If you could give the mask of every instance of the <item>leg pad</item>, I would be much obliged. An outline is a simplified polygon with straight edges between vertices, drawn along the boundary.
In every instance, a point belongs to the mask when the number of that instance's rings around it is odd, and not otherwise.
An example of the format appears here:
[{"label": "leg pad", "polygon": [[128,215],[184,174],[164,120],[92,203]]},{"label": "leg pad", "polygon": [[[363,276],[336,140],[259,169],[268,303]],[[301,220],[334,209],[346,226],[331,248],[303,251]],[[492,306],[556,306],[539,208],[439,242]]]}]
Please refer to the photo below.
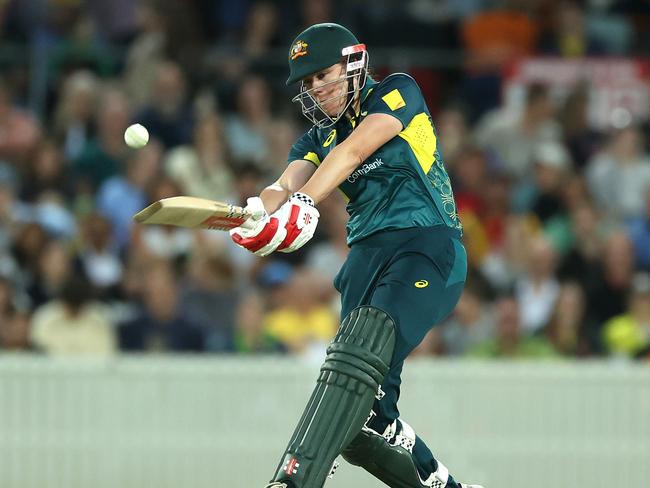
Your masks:
[{"label": "leg pad", "polygon": [[355,309],[344,319],[335,338],[328,348],[325,361],[321,368],[316,387],[296,428],[272,481],[286,482],[296,488],[321,488],[335,459],[360,431],[368,417],[380,385],[389,369],[395,344],[395,327],[392,318],[384,312],[374,307],[364,306]]}]

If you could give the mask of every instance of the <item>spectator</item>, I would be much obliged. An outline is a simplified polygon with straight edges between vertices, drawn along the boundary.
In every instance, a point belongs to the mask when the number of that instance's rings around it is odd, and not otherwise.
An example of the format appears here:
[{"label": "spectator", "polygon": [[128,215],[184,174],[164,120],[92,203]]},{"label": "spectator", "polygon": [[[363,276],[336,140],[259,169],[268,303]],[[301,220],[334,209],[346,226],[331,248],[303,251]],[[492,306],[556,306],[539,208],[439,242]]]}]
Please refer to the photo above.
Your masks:
[{"label": "spectator", "polygon": [[252,60],[259,60],[268,55],[270,48],[284,47],[281,37],[278,30],[279,24],[279,14],[276,5],[270,1],[258,1],[251,6],[246,22],[246,26],[243,31],[242,48],[245,55]]},{"label": "spectator", "polygon": [[125,160],[128,154],[128,149],[124,142],[124,132],[128,125],[130,118],[129,104],[123,93],[110,87],[103,95],[96,113],[97,132],[96,136],[88,141],[78,158],[72,162],[72,175],[77,183],[76,192],[93,193],[107,179],[120,173],[124,167]]},{"label": "spectator", "polygon": [[271,336],[264,328],[264,301],[262,297],[259,293],[251,292],[246,295],[238,305],[236,315],[236,325],[234,341],[235,347],[235,351],[239,353],[275,353],[286,352],[285,347],[276,339]]},{"label": "spectator", "polygon": [[235,165],[239,166],[243,161],[253,161],[257,164],[263,165],[272,163],[269,159],[270,152],[269,143],[269,138],[272,133],[274,121],[272,117],[270,108],[271,98],[269,88],[264,80],[258,76],[248,75],[242,80],[237,97],[237,112],[226,119],[225,132],[234,160]]},{"label": "spectator", "polygon": [[38,265],[41,257],[49,241],[49,238],[42,226],[36,223],[28,223],[18,229],[16,236],[12,243],[11,256],[19,271],[14,277],[14,282],[19,286],[26,289],[32,286],[38,275]]},{"label": "spectator", "polygon": [[[650,154],[650,96],[648,99],[648,106],[646,109],[646,115],[642,121],[641,120],[640,129],[643,135],[643,139],[645,142],[645,152]],[[650,36],[650,28],[648,31],[649,38]]]},{"label": "spectator", "polygon": [[43,227],[49,235],[55,238],[68,239],[72,239],[77,231],[77,225],[73,214],[66,204],[65,197],[55,190],[44,192],[40,195],[32,208],[33,220]]},{"label": "spectator", "polygon": [[26,205],[17,198],[17,193],[19,181],[15,171],[8,165],[0,163],[0,255],[6,253],[12,247],[17,235],[22,221],[25,220],[29,211]]},{"label": "spectator", "polygon": [[495,312],[493,306],[485,301],[485,294],[479,281],[475,277],[472,281],[468,280],[467,284],[451,318],[438,328],[433,330],[437,337],[438,347],[443,353],[454,356],[463,356],[475,347],[493,337],[495,333]]},{"label": "spectator", "polygon": [[92,300],[90,286],[85,280],[78,278],[70,278],[62,287],[59,298],[51,301],[38,308],[33,315],[31,323],[31,340],[36,348],[51,356],[109,356],[115,352],[115,339],[112,325],[107,318],[104,310],[98,303]]},{"label": "spectator", "polygon": [[76,259],[76,267],[82,271],[96,291],[98,297],[104,300],[116,299],[120,298],[121,293],[119,289],[123,274],[123,266],[118,253],[118,249],[111,237],[111,223],[103,216],[96,214],[91,214],[83,217]]},{"label": "spectator", "polygon": [[[487,180],[484,191],[485,203],[480,220],[483,229],[476,229],[472,236],[481,240],[475,244],[482,253],[483,238],[487,238],[488,250],[478,265],[481,272],[489,282],[491,286],[503,293],[510,291],[516,279],[527,268],[527,242],[540,231],[538,221],[527,216],[518,216],[510,213],[510,180],[502,176],[493,176]],[[470,250],[474,252],[474,244],[470,242]]]},{"label": "spectator", "polygon": [[534,334],[542,330],[548,323],[550,319],[560,292],[560,286],[555,276],[557,258],[556,253],[549,241],[541,236],[530,242],[527,271],[516,283],[516,297],[520,310],[520,318],[522,333],[528,335]]},{"label": "spectator", "polygon": [[221,120],[216,114],[209,114],[200,119],[195,127],[193,144],[176,147],[167,153],[164,164],[166,174],[178,184],[183,194],[202,198],[207,198],[224,201],[231,201],[234,196],[234,177],[229,165],[226,143]]},{"label": "spectator", "polygon": [[650,271],[650,185],[645,190],[645,210],[642,216],[632,219],[628,227],[628,233],[634,247],[635,260],[637,268],[646,271]]},{"label": "spectator", "polygon": [[44,193],[56,193],[60,194],[66,205],[69,205],[73,197],[73,188],[69,180],[68,170],[65,166],[65,162],[58,145],[51,139],[44,139],[35,150],[34,155],[26,163],[23,175],[25,183],[21,189],[20,196],[21,200],[31,203],[36,203]]},{"label": "spectator", "polygon": [[470,129],[464,111],[459,107],[453,106],[444,107],[437,116],[435,126],[440,137],[438,141],[440,145],[440,151],[444,158],[447,170],[455,171],[456,160],[470,139]]},{"label": "spectator", "polygon": [[187,89],[185,76],[178,64],[170,61],[160,62],[156,70],[155,82],[152,88],[152,97],[149,103],[136,115],[135,120],[147,128],[152,138],[158,139],[166,149],[190,143],[192,139],[192,134],[194,127],[194,121],[191,107],[187,102]]},{"label": "spectator", "polygon": [[545,359],[558,357],[552,346],[545,338],[538,336],[531,336],[523,333],[520,317],[519,306],[514,297],[505,297],[498,300],[496,304],[497,321],[496,326],[496,334],[494,338],[478,344],[468,351],[468,355],[475,357],[488,358],[526,358]]},{"label": "spectator", "polygon": [[129,99],[136,111],[141,109],[151,101],[151,91],[155,82],[159,65],[165,58],[165,49],[169,39],[167,20],[163,14],[161,6],[162,2],[157,0],[141,0],[136,7],[136,15],[139,31],[131,43],[126,53],[125,60],[125,69],[123,77],[125,89]]},{"label": "spectator", "polygon": [[19,167],[31,153],[35,148],[41,137],[41,129],[38,123],[32,115],[15,107],[13,103],[12,96],[9,87],[4,80],[0,79],[0,160],[4,160]]},{"label": "spectator", "polygon": [[44,246],[38,257],[34,278],[26,290],[30,299],[32,309],[36,308],[59,297],[72,275],[72,256],[65,242],[58,240],[49,240]]},{"label": "spectator", "polygon": [[291,265],[284,261],[276,260],[272,260],[269,262],[262,262],[257,271],[255,283],[264,292],[267,299],[266,305],[269,310],[280,308],[289,298],[290,284],[294,275],[294,269]]},{"label": "spectator", "polygon": [[331,0],[306,0],[300,3],[299,7],[300,11],[300,19],[301,27],[305,28],[311,25],[331,21],[331,19],[336,18],[336,14],[334,2]]},{"label": "spectator", "polygon": [[571,230],[574,241],[561,260],[558,271],[559,278],[563,280],[575,281],[584,286],[597,280],[597,271],[604,247],[605,231],[597,211],[590,203],[584,202],[573,209],[570,214]]},{"label": "spectator", "polygon": [[115,43],[121,46],[131,40],[136,28],[136,13],[137,5],[142,2],[133,2],[130,0],[113,0],[110,2],[99,1],[88,1],[88,11],[97,30],[97,36],[102,40],[111,43]]},{"label": "spectator", "polygon": [[[562,192],[564,184],[571,169],[571,161],[567,150],[561,143],[552,141],[542,143],[535,148],[533,155],[533,163],[534,179],[531,186],[525,189],[531,192],[529,197],[531,200],[529,205],[523,204],[524,209],[532,211],[543,224],[547,224],[552,218],[562,216],[565,211]],[[527,185],[523,183],[518,190],[524,189]]]},{"label": "spectator", "polygon": [[306,355],[314,359],[324,357],[326,344],[331,340],[338,326],[338,318],[322,300],[319,290],[319,279],[311,273],[303,270],[296,273],[288,284],[287,288],[276,308],[270,311],[265,318],[265,329],[268,334],[278,340],[292,353]]},{"label": "spectator", "polygon": [[81,70],[72,73],[64,80],[62,94],[54,113],[54,126],[53,131],[57,142],[62,145],[66,160],[75,160],[80,156],[84,148],[94,134],[94,117],[99,91],[99,82],[94,74],[88,71]]},{"label": "spectator", "polygon": [[235,178],[236,195],[235,202],[245,206],[247,198],[257,195],[263,186],[263,173],[259,166],[250,161],[249,161],[236,168],[235,173],[236,177]]},{"label": "spectator", "polygon": [[588,116],[589,104],[589,84],[585,83],[580,83],[567,96],[559,112],[558,117],[562,128],[563,140],[577,169],[582,170],[593,156],[600,148],[603,134],[591,127]]},{"label": "spectator", "polygon": [[518,178],[525,176],[531,168],[535,149],[542,143],[559,140],[561,135],[559,126],[553,118],[555,109],[547,87],[541,84],[532,84],[528,89],[525,106],[521,114],[515,114],[502,109],[488,113],[478,125],[475,133],[478,143],[493,155],[498,165],[511,176]]},{"label": "spectator", "polygon": [[454,191],[454,195],[459,213],[471,213],[478,216],[482,211],[485,201],[484,191],[487,183],[488,173],[488,164],[483,150],[477,147],[466,145],[458,151],[452,170]]},{"label": "spectator", "polygon": [[212,352],[230,352],[234,349],[233,338],[236,319],[235,314],[239,306],[240,297],[234,287],[234,268],[224,255],[195,253],[190,258],[187,280],[183,283],[180,301],[183,315],[202,328],[205,339],[206,350]]},{"label": "spectator", "polygon": [[[484,223],[492,219],[493,208],[489,208],[496,202],[486,200],[485,187],[496,188],[498,184],[491,184],[489,180],[487,163],[484,151],[472,145],[464,145],[456,154],[451,173],[455,200],[460,218],[463,225],[464,243],[468,256],[468,264],[479,268],[491,250],[486,227]],[[499,204],[504,203],[503,212],[509,211],[507,202],[498,202]]]},{"label": "spectator", "polygon": [[590,161],[587,170],[587,176],[590,190],[600,208],[607,213],[610,218],[628,220],[643,215],[645,203],[645,192],[650,184],[650,156],[644,152],[642,136],[638,128],[634,126],[629,126],[613,133],[610,141],[605,150]]},{"label": "spectator", "polygon": [[131,154],[126,165],[126,174],[118,174],[105,181],[98,189],[96,205],[98,212],[108,219],[112,227],[112,244],[116,245],[118,249],[123,250],[129,243],[133,223],[132,216],[146,206],[148,202],[148,191],[158,173],[163,150],[158,142],[153,141],[145,147]]},{"label": "spectator", "polygon": [[200,352],[204,350],[204,341],[200,326],[187,317],[183,315],[180,305],[179,289],[176,282],[177,278],[174,274],[170,264],[164,260],[152,264],[146,272],[142,292],[142,307],[133,319],[127,320],[118,325],[119,346],[122,351],[129,352]]},{"label": "spectator", "polygon": [[585,284],[587,308],[587,314],[581,336],[587,354],[599,354],[603,352],[602,337],[602,327],[604,323],[613,317],[624,313],[627,308],[627,299],[632,281],[634,269],[634,256],[631,242],[625,233],[621,231],[614,231],[607,237],[602,253],[602,263],[593,280]]},{"label": "spectator", "polygon": [[114,57],[114,52],[96,38],[94,26],[85,6],[78,2],[65,2],[63,3],[49,3],[46,7],[48,11],[46,17],[48,24],[45,31],[41,33],[41,42],[49,37],[48,61],[47,66],[49,70],[47,74],[53,79],[57,79],[67,72],[80,69],[89,69],[103,77],[109,77],[116,73],[116,61]]},{"label": "spectator", "polygon": [[281,173],[285,168],[287,163],[286,159],[293,144],[299,136],[296,125],[292,119],[287,117],[279,117],[274,119],[271,132],[267,135],[269,155],[268,153],[268,159],[262,166],[267,172],[275,174]]},{"label": "spectator", "polygon": [[579,351],[579,333],[582,328],[585,315],[585,295],[580,285],[574,282],[567,282],[561,287],[553,314],[546,329],[546,336],[559,354],[566,357],[574,357]]},{"label": "spectator", "polygon": [[545,54],[570,58],[577,58],[587,56],[595,56],[604,54],[604,47],[594,38],[589,35],[586,28],[585,13],[580,2],[573,0],[562,0],[557,6],[552,30],[544,34],[540,42],[541,51]]},{"label": "spectator", "polygon": [[13,287],[9,280],[0,275],[0,351],[25,351],[30,349],[29,336],[29,320],[25,311],[21,311],[18,304]]},{"label": "spectator", "polygon": [[613,317],[604,324],[603,330],[605,346],[609,354],[629,357],[633,357],[650,346],[650,275],[646,273],[641,273],[634,276],[631,288],[631,294],[628,306],[624,314]]},{"label": "spectator", "polygon": [[502,68],[511,60],[534,53],[538,34],[538,29],[534,22],[521,7],[505,0],[502,8],[484,10],[466,18],[461,28],[463,44],[467,53],[466,69],[467,73],[462,89],[463,100],[465,100],[472,111],[470,118],[472,122],[476,121],[486,112],[498,106],[500,97],[500,87]]}]

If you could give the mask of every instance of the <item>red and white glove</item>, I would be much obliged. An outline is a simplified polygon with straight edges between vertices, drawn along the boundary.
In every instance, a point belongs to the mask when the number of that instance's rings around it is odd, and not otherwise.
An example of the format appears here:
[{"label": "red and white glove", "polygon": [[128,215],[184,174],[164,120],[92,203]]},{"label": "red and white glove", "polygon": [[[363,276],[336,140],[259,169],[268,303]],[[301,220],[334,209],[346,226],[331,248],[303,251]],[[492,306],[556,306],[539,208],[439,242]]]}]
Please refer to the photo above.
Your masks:
[{"label": "red and white glove", "polygon": [[280,214],[286,230],[286,235],[276,250],[283,252],[292,252],[300,248],[313,237],[317,226],[320,214],[316,208],[313,199],[307,195],[302,193],[297,192],[292,194],[288,201],[276,212],[272,215]]},{"label": "red and white glove", "polygon": [[247,198],[247,203],[246,210],[252,214],[241,226],[230,230],[231,239],[238,245],[259,256],[265,256],[273,252],[285,239],[286,235],[285,222],[280,219],[276,212],[273,216],[269,216],[264,207],[262,200],[258,197]]}]

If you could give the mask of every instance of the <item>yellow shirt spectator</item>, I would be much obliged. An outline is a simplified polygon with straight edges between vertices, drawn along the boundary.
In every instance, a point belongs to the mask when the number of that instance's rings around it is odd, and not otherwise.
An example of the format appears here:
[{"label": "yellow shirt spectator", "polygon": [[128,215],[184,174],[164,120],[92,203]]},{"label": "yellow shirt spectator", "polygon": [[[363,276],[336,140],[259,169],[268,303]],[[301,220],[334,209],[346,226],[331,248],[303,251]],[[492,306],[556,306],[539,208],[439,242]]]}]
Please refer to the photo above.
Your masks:
[{"label": "yellow shirt spectator", "polygon": [[607,350],[611,353],[629,356],[633,356],[642,349],[650,344],[650,324],[642,324],[630,313],[614,317],[605,323],[604,330],[604,339]]},{"label": "yellow shirt spectator", "polygon": [[632,357],[650,345],[650,273],[637,273],[632,280],[632,292],[627,313],[612,318],[605,323],[603,329],[603,340],[608,351],[613,354],[624,355]]},{"label": "yellow shirt spectator", "polygon": [[335,313],[328,307],[324,305],[318,305],[305,312],[300,312],[293,309],[284,307],[271,312],[265,317],[265,330],[269,335],[283,343],[291,352],[303,352],[308,345],[315,343],[328,343],[333,337],[338,326],[338,319]]}]

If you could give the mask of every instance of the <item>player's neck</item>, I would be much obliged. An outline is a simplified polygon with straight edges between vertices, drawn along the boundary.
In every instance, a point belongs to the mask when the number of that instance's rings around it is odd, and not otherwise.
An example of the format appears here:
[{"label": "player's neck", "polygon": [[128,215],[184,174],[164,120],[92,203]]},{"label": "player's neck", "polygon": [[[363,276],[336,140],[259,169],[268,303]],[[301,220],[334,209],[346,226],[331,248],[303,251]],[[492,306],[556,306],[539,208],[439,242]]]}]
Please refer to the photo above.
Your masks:
[{"label": "player's neck", "polygon": [[358,118],[360,111],[360,95],[358,91],[355,93],[353,102],[348,110],[346,110],[345,117],[349,120]]}]

